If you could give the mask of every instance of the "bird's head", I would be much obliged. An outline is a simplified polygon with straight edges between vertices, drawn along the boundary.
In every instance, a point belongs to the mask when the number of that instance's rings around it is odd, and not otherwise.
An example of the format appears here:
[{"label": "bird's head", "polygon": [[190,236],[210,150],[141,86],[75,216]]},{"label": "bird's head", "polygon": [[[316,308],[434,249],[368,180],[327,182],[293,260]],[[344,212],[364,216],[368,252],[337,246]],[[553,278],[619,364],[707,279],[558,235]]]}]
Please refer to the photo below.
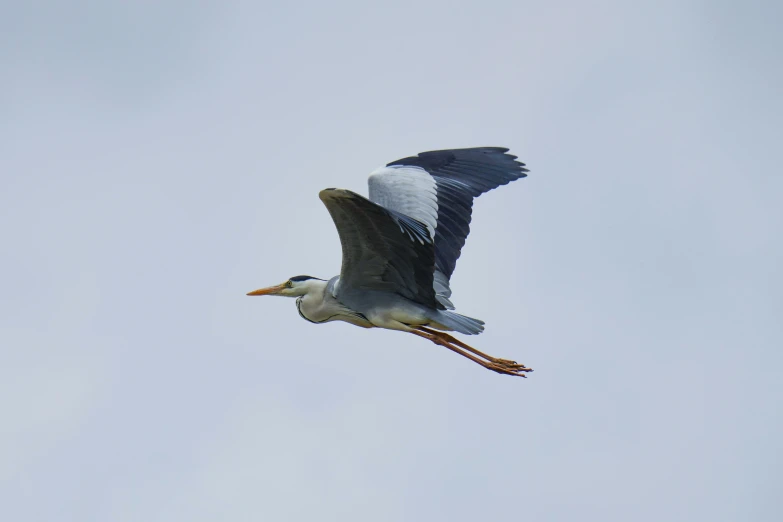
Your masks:
[{"label": "bird's head", "polygon": [[303,296],[316,287],[324,286],[325,281],[320,279],[305,275],[290,277],[288,280],[281,284],[253,291],[246,294],[249,296],[274,295],[279,296],[294,297]]}]

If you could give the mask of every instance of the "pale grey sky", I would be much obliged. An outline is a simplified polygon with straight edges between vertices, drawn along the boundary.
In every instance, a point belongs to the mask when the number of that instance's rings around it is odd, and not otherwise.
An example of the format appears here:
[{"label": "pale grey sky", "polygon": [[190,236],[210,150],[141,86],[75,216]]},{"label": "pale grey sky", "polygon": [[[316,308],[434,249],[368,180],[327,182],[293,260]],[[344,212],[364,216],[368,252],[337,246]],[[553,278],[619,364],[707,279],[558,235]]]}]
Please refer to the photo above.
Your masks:
[{"label": "pale grey sky", "polygon": [[[205,3],[158,1],[6,3],[0,16],[0,519],[11,521],[478,521],[772,521],[781,519],[783,303],[780,148],[782,134],[780,2],[394,2]],[[366,174],[382,164],[427,149],[505,145],[532,169],[529,177],[477,200],[472,231],[452,282],[458,311],[487,321],[487,332],[470,340],[481,350],[523,362],[537,370],[527,381],[496,375],[425,341],[393,332],[367,331],[344,324],[312,325],[298,317],[292,300],[244,297],[247,291],[302,273],[328,278],[340,270],[340,247],[334,227],[316,192],[333,185],[366,193]]]}]

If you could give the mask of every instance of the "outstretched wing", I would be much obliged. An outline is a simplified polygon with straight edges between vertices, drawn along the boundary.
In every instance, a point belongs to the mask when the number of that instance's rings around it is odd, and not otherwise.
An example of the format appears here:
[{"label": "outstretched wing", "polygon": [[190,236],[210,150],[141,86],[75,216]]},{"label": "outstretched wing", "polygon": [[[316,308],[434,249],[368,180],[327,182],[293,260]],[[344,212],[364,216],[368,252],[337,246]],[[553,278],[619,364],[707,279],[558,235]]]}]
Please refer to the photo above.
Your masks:
[{"label": "outstretched wing", "polygon": [[373,172],[369,179],[369,199],[388,209],[404,214],[424,223],[434,241],[435,259],[434,286],[437,300],[447,308],[454,308],[449,299],[451,295],[449,281],[468,235],[471,220],[473,199],[490,190],[525,176],[528,171],[523,163],[516,161],[517,157],[506,153],[509,149],[496,147],[482,147],[424,152],[418,155],[395,161]]},{"label": "outstretched wing", "polygon": [[342,246],[342,263],[337,295],[349,295],[353,292],[371,290],[395,293],[431,308],[442,309],[435,298],[433,279],[435,261],[433,241],[424,224],[392,209],[387,209],[353,192],[342,189],[325,189],[318,194],[327,208],[337,228]]}]

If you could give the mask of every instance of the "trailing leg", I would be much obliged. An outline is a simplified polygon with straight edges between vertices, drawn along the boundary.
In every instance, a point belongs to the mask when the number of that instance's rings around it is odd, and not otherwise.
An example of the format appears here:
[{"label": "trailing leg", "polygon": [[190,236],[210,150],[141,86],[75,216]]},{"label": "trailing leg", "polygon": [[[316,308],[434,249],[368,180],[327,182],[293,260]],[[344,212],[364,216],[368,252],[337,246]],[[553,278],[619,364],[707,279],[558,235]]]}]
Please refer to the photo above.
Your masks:
[{"label": "trailing leg", "polygon": [[[491,357],[455,339],[450,335],[423,327],[419,327],[418,329],[410,331],[415,335],[425,338],[438,345],[443,346],[457,353],[486,368],[501,374],[520,376],[525,378],[524,372],[529,372],[533,369],[527,368],[512,361],[508,361]],[[468,352],[478,355],[477,357]]]}]

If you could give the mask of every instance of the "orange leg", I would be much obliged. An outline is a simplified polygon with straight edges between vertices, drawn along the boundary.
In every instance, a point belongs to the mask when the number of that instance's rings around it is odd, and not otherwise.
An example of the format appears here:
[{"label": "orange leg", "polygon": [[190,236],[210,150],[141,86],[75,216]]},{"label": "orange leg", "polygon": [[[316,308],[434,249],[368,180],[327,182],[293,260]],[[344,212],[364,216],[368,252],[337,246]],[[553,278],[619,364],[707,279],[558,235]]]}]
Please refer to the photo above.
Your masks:
[{"label": "orange leg", "polygon": [[426,332],[440,337],[449,343],[460,347],[492,363],[510,367],[517,369],[519,371],[532,371],[524,366],[513,361],[497,358],[484,353],[464,343],[450,335],[444,332],[424,327],[420,327],[418,328]]},{"label": "orange leg", "polygon": [[[483,353],[465,344],[451,336],[442,332],[422,327],[420,327],[416,330],[411,331],[411,333],[429,340],[438,345],[443,346],[453,351],[490,370],[503,374],[525,377],[524,372],[529,372],[533,370],[515,362],[496,358]],[[467,352],[470,352],[480,357],[476,357]]]}]

